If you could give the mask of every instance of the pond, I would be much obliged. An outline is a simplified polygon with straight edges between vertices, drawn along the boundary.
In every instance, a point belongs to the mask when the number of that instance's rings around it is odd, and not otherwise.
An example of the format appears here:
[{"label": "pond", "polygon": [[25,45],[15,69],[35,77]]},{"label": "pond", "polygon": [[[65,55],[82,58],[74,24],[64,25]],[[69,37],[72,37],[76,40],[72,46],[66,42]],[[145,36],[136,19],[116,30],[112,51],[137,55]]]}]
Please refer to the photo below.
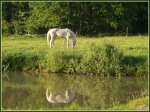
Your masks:
[{"label": "pond", "polygon": [[76,75],[65,74],[59,73],[44,73],[40,74],[19,72],[11,72],[5,73],[5,71],[2,75],[2,109],[5,110],[71,110],[75,109],[82,110],[103,110],[122,104],[126,104],[129,100],[134,100],[148,93],[148,79],[140,77],[115,77],[111,76],[107,77],[101,76]]}]

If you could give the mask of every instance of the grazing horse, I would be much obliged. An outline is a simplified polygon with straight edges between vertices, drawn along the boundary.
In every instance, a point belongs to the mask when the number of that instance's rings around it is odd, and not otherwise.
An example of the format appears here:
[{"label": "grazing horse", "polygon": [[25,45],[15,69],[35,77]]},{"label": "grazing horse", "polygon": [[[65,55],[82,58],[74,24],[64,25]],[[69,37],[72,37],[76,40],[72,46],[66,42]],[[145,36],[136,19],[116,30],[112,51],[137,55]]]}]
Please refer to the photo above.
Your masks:
[{"label": "grazing horse", "polygon": [[[74,33],[69,29],[65,28],[67,29],[63,29],[53,28],[54,29],[50,29],[47,34],[47,38],[48,46],[50,43],[50,48],[52,48],[51,44],[52,46],[52,43],[54,48],[54,41],[55,37],[61,37],[65,38],[62,48],[63,48],[66,41],[67,39],[67,48],[69,48],[69,39],[71,36],[72,40],[72,46],[73,50],[76,44],[76,37]],[[50,39],[51,36],[51,41]]]}]

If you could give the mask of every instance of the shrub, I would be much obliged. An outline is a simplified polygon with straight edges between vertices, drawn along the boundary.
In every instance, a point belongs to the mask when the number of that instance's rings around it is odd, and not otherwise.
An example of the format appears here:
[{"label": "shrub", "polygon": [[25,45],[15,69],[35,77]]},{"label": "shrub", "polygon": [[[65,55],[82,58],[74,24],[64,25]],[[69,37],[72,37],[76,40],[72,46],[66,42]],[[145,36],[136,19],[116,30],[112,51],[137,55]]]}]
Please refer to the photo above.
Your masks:
[{"label": "shrub", "polygon": [[48,53],[46,57],[47,61],[47,65],[48,71],[53,72],[65,72],[69,69],[68,68],[69,59],[66,52],[62,51],[54,51],[49,53]]},{"label": "shrub", "polygon": [[81,68],[83,73],[102,74],[100,75],[120,75],[121,71],[121,62],[123,58],[123,53],[119,51],[119,50],[114,47],[114,45],[110,44],[104,44],[103,47],[95,46],[97,45],[92,44],[89,52],[86,53],[83,58],[81,62]]},{"label": "shrub", "polygon": [[78,73],[78,68],[77,70],[79,63],[79,62],[77,58],[73,59],[74,58],[70,59],[68,69],[68,71],[66,72],[71,73]]}]

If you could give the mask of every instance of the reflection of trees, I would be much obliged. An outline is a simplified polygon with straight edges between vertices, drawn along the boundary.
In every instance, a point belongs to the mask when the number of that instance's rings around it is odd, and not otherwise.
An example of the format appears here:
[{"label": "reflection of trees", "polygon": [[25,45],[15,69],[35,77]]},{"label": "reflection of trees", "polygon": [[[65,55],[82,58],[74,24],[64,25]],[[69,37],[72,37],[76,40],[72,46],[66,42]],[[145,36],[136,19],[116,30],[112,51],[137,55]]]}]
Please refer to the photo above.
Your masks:
[{"label": "reflection of trees", "polygon": [[30,94],[24,102],[24,106],[23,104],[24,107],[22,108],[27,109],[38,109],[47,108],[47,105],[46,100],[44,94],[45,96],[45,88],[41,87],[37,88],[32,89],[31,93],[30,91]]},{"label": "reflection of trees", "polygon": [[143,79],[139,78],[123,77],[119,79],[114,77],[93,77],[81,76],[76,79],[76,85],[78,85],[75,89],[77,94],[84,95],[82,103],[85,103],[81,105],[83,105],[89,108],[90,109],[96,109],[94,108],[101,109],[105,109],[111,106],[115,106],[122,103],[126,103],[128,99],[129,101],[134,93],[136,99],[141,93],[141,91],[143,91],[148,88],[147,86],[147,82],[143,81]]},{"label": "reflection of trees", "polygon": [[[50,74],[46,75],[46,74],[42,77],[37,77],[24,74],[20,74],[19,73],[18,78],[17,75],[7,75],[10,76],[8,80],[3,80],[3,86],[2,107],[5,109],[37,109],[43,109],[47,110],[68,107],[72,105],[73,103],[81,107],[83,107],[89,109],[105,109],[111,106],[117,105],[122,103],[126,103],[128,100],[133,99],[134,94],[134,98],[139,97],[144,90],[147,90],[148,86],[148,82],[142,78],[121,77],[119,80],[119,78],[111,77],[104,77],[80,76],[60,74]],[[73,88],[76,94],[73,101],[67,104],[57,104],[49,103],[46,98],[45,95],[45,91],[47,87],[50,87],[54,97],[55,97],[60,94],[65,94],[67,89],[71,92],[72,88]],[[17,78],[21,81],[16,81],[17,79]],[[73,102],[76,101],[76,103]]]},{"label": "reflection of trees", "polygon": [[23,105],[24,102],[29,95],[29,89],[25,88],[13,88],[7,87],[6,89],[5,87],[5,92],[1,95],[3,96],[2,99],[2,106],[3,108],[14,109],[21,109]]}]

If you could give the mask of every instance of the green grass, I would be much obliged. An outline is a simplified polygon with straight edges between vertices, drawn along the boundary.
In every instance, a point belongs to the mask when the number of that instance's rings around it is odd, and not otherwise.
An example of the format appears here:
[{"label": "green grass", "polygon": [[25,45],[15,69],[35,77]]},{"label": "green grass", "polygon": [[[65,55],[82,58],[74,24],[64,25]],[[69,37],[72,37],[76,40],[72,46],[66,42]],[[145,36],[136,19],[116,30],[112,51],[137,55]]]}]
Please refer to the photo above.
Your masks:
[{"label": "green grass", "polygon": [[[16,71],[14,70],[26,71],[30,70],[38,72],[59,72],[76,73],[80,74],[87,73],[91,74],[112,75],[147,75],[148,71],[148,36],[142,36],[120,37],[95,37],[91,38],[81,37],[77,37],[77,41],[74,51],[71,47],[71,43],[72,39],[70,39],[70,45],[68,50],[66,44],[62,50],[62,47],[64,39],[60,38],[55,39],[55,48],[50,49],[47,43],[46,36],[44,37],[37,38],[21,36],[20,37],[10,38],[2,38],[2,70],[5,71]],[[110,57],[106,56],[110,53]]]},{"label": "green grass", "polygon": [[140,98],[136,100],[132,100],[127,103],[128,104],[124,104],[117,106],[115,106],[111,108],[107,109],[108,110],[148,110],[149,109],[148,98],[149,97],[142,97],[144,98]]}]

